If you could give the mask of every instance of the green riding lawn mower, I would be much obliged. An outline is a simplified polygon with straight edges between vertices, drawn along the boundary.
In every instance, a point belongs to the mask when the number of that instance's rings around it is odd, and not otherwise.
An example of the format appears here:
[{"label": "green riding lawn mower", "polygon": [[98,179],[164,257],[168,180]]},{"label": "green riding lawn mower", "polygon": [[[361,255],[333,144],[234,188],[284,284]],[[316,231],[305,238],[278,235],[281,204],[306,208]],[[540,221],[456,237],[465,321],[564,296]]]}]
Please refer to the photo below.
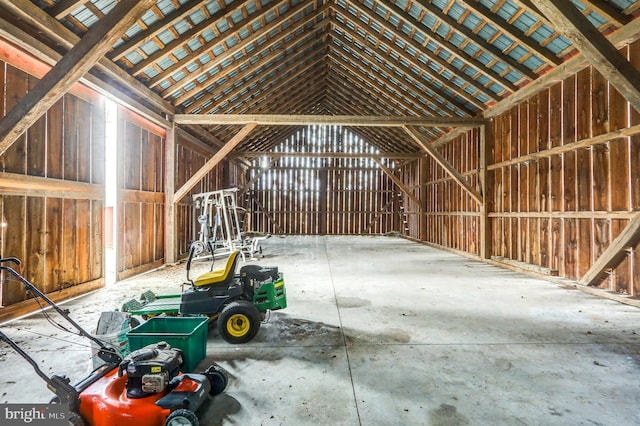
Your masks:
[{"label": "green riding lawn mower", "polygon": [[227,342],[235,344],[245,343],[251,340],[257,335],[261,323],[267,316],[269,311],[283,309],[287,306],[285,285],[282,273],[278,271],[278,267],[268,267],[252,264],[242,266],[236,275],[236,269],[240,253],[237,249],[231,253],[223,268],[213,269],[213,255],[211,270],[192,280],[189,275],[196,247],[192,244],[187,262],[187,289],[180,294],[157,295],[150,291],[143,294],[140,300],[130,300],[123,305],[122,310],[133,315],[140,315],[144,319],[158,315],[189,316],[205,315],[216,321],[219,333]]}]

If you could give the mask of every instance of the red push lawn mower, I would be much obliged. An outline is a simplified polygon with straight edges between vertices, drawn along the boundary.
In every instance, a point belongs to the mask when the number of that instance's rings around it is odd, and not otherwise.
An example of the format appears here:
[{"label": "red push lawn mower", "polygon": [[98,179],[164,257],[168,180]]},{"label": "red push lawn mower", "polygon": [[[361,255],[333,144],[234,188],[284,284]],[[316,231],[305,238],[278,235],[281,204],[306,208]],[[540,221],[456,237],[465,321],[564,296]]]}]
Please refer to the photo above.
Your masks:
[{"label": "red push lawn mower", "polygon": [[[47,384],[49,389],[56,395],[51,402],[68,404],[70,425],[114,426],[118,425],[155,426],[200,425],[195,413],[207,399],[207,394],[216,395],[224,390],[228,381],[228,375],[222,367],[213,364],[200,374],[181,372],[180,368],[183,362],[183,355],[180,349],[171,348],[166,342],[159,342],[132,352],[123,359],[117,349],[93,336],[71,319],[67,312],[58,306],[18,272],[4,264],[8,263],[21,264],[17,258],[2,258],[0,262],[0,270],[12,275],[21,282],[37,301],[43,300],[62,316],[84,337],[99,345],[98,357],[105,362],[77,384],[71,385],[69,379],[63,375],[47,376],[32,358],[0,330],[0,340],[4,341],[30,363],[36,372]],[[49,314],[43,311],[49,320]]]}]

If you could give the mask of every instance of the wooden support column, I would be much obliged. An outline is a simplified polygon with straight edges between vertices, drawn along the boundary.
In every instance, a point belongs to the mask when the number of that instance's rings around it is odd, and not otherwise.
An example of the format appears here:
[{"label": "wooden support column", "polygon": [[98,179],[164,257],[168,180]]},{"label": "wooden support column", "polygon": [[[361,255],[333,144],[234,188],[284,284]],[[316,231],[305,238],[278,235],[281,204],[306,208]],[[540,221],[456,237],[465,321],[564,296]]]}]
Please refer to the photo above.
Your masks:
[{"label": "wooden support column", "polygon": [[419,226],[419,237],[421,241],[427,241],[427,232],[428,228],[427,223],[427,208],[428,210],[427,201],[427,187],[426,183],[427,179],[427,174],[428,162],[426,157],[422,157],[419,161],[418,165],[419,169],[419,190],[420,198],[422,202],[421,206],[421,210]]},{"label": "wooden support column", "polygon": [[561,34],[570,40],[589,62],[594,67],[624,96],[636,110],[640,112],[640,73],[615,47],[598,29],[593,26],[571,1],[561,0],[537,0],[536,6],[547,18]]},{"label": "wooden support column", "polygon": [[221,161],[258,125],[255,123],[249,123],[243,127],[240,131],[205,163],[182,187],[175,192],[173,202],[177,203]]},{"label": "wooden support column", "polygon": [[416,143],[419,146],[430,156],[434,158],[439,165],[444,168],[447,173],[461,186],[465,189],[474,200],[481,206],[483,202],[482,197],[466,180],[447,160],[438,153],[436,149],[430,146],[429,143],[423,141],[420,135],[406,126],[402,127],[407,133]]},{"label": "wooden support column", "polygon": [[640,213],[636,213],[627,226],[622,231],[616,239],[612,242],[581,279],[580,284],[586,286],[593,286],[599,283],[609,269],[614,268],[622,261],[627,254],[627,248],[634,247],[640,242]]},{"label": "wooden support column", "polygon": [[103,18],[96,23],[72,49],[67,52],[62,58],[7,114],[0,122],[0,155],[4,154],[14,141],[30,127],[102,58],[119,38],[154,4],[156,0],[122,0]]},{"label": "wooden support column", "polygon": [[483,201],[480,206],[480,219],[479,254],[481,259],[491,259],[491,243],[492,239],[491,224],[489,216],[490,211],[489,198],[493,180],[487,170],[487,164],[490,157],[491,147],[494,142],[490,125],[484,125],[480,127],[479,154],[480,152],[479,176]]},{"label": "wooden support column", "polygon": [[177,262],[177,235],[174,200],[176,165],[176,128],[175,125],[170,128],[166,131],[165,150],[164,179],[165,211],[165,245],[164,249],[165,255],[165,264],[172,264]]},{"label": "wooden support column", "polygon": [[381,169],[396,185],[401,191],[417,204],[421,211],[424,211],[422,207],[422,203],[403,183],[390,169],[384,166],[380,160],[373,158],[373,160]]}]

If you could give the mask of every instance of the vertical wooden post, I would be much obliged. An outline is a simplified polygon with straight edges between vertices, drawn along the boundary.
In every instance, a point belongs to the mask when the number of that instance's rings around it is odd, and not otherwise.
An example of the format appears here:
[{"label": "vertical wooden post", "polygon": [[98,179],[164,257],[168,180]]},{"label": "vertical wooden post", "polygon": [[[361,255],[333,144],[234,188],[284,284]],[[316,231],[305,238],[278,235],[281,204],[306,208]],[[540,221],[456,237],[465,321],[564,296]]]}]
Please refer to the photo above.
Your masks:
[{"label": "vertical wooden post", "polygon": [[429,163],[427,157],[421,157],[418,164],[419,170],[418,174],[419,178],[418,185],[419,183],[419,197],[421,201],[421,211],[419,215],[419,237],[422,242],[427,240],[427,196],[427,187],[426,183],[427,177],[427,168]]},{"label": "vertical wooden post", "polygon": [[165,248],[165,264],[171,264],[176,263],[177,259],[176,251],[177,232],[175,221],[175,204],[174,195],[175,191],[176,155],[176,130],[174,124],[171,128],[167,129],[165,144],[165,155],[164,174],[165,180],[164,184],[165,202]]},{"label": "vertical wooden post", "polygon": [[491,176],[487,171],[487,162],[490,155],[491,146],[494,142],[490,124],[480,126],[479,143],[480,158],[479,173],[480,185],[481,183],[482,203],[480,206],[480,217],[479,254],[482,259],[489,259],[491,256],[491,243],[492,237],[491,228],[491,224],[489,216],[489,201],[491,192],[492,182]]}]

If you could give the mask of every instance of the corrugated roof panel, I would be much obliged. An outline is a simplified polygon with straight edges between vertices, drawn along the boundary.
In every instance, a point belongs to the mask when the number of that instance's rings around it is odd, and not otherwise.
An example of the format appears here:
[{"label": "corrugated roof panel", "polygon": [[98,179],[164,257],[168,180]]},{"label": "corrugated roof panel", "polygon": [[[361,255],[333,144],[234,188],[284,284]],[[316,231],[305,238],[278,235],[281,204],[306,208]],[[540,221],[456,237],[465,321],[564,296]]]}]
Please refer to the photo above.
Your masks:
[{"label": "corrugated roof panel", "polygon": [[145,55],[149,56],[159,50],[160,50],[159,46],[153,41],[151,40],[147,42],[140,46],[140,48],[145,54]]}]

